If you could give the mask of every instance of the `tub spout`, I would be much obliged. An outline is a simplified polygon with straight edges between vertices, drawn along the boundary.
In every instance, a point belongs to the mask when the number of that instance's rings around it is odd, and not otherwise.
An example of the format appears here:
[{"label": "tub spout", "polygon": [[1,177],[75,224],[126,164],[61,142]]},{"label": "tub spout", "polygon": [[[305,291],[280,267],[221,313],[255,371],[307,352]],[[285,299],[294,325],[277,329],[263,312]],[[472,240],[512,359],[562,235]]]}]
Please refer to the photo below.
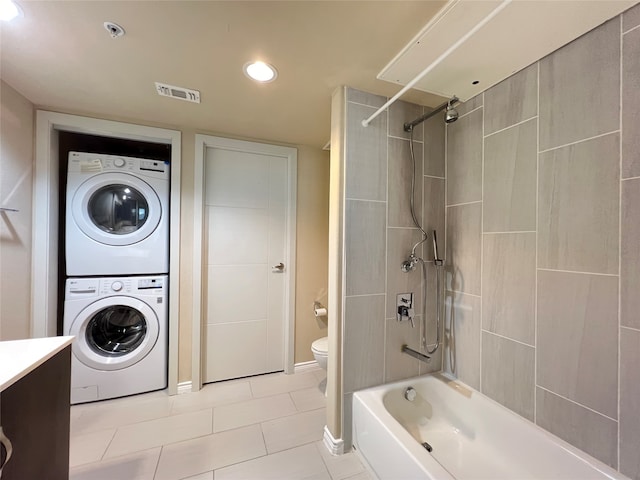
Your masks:
[{"label": "tub spout", "polygon": [[421,353],[408,347],[405,343],[402,347],[402,352],[407,354],[421,361],[426,363],[430,363],[431,359],[429,356]]}]

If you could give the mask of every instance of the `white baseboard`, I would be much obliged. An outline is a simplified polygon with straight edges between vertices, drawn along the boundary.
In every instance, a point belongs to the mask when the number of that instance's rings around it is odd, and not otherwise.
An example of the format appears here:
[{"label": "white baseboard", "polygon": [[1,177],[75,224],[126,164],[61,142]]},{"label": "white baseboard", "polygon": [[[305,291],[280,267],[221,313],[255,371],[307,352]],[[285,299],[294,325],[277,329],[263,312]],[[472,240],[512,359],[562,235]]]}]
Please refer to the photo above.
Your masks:
[{"label": "white baseboard", "polygon": [[186,382],[182,382],[178,383],[177,389],[177,393],[178,395],[192,392],[192,381],[184,381]]},{"label": "white baseboard", "polygon": [[294,373],[299,373],[320,368],[315,360],[311,361],[305,362],[303,362],[295,364],[294,369]]},{"label": "white baseboard", "polygon": [[335,439],[330,431],[326,425],[324,428],[323,442],[328,451],[333,455],[342,455],[344,452],[344,441],[341,439]]}]

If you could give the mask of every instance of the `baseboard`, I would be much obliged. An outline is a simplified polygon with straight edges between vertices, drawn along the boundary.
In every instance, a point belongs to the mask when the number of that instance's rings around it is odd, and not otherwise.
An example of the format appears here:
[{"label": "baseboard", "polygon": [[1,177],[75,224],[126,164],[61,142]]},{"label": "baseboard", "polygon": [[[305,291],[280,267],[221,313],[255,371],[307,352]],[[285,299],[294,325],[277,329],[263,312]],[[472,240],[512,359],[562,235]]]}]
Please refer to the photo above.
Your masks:
[{"label": "baseboard", "polygon": [[315,360],[311,361],[305,362],[303,362],[295,364],[294,369],[294,373],[299,373],[320,368]]},{"label": "baseboard", "polygon": [[344,443],[342,439],[335,439],[330,431],[326,425],[324,428],[323,442],[328,451],[333,455],[342,455],[344,452]]},{"label": "baseboard", "polygon": [[192,392],[192,381],[184,381],[186,382],[182,382],[178,383],[177,389],[177,393],[178,395]]}]

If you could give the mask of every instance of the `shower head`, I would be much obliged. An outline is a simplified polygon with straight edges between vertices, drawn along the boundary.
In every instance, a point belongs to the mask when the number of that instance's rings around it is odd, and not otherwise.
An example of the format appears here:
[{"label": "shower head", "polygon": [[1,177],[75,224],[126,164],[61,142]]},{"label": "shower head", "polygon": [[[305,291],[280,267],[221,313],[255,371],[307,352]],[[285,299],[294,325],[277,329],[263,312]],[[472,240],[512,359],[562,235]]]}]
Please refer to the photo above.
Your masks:
[{"label": "shower head", "polygon": [[444,117],[445,123],[449,124],[454,122],[458,119],[459,115],[457,111],[453,106],[451,101],[449,101],[445,109],[445,113]]}]

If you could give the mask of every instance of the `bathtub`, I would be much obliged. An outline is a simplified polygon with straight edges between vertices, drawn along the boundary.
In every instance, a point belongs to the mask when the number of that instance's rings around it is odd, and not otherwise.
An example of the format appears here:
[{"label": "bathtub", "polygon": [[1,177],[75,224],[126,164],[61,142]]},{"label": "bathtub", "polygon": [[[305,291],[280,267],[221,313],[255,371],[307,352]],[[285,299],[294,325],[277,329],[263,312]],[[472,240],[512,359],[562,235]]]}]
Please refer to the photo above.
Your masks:
[{"label": "bathtub", "polygon": [[[442,374],[433,374],[353,393],[353,442],[356,450],[377,476],[382,480],[419,479],[573,479],[577,480],[598,479],[626,479],[623,475],[521,417],[469,387]],[[412,402],[404,398],[404,392],[411,386],[417,394]],[[429,453],[424,442],[432,449]]]}]

